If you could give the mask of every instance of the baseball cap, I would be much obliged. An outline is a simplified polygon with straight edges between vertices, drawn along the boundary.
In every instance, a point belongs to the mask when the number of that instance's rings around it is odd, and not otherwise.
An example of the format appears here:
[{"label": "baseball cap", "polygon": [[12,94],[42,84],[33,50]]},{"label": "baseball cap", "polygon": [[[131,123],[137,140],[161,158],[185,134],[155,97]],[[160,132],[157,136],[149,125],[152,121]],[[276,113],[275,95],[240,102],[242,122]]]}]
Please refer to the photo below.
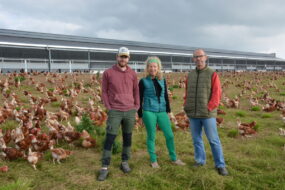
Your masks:
[{"label": "baseball cap", "polygon": [[118,51],[118,56],[126,56],[130,57],[130,53],[128,49],[129,48],[124,47],[120,47]]}]

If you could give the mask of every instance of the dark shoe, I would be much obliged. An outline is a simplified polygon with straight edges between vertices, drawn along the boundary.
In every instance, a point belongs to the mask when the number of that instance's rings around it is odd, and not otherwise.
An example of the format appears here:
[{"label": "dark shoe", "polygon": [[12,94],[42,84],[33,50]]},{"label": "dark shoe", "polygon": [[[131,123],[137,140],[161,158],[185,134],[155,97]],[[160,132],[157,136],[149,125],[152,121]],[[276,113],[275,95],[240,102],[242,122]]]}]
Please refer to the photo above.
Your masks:
[{"label": "dark shoe", "polygon": [[122,162],[120,168],[124,173],[127,173],[131,172],[131,168],[129,166],[128,162]]},{"label": "dark shoe", "polygon": [[104,181],[107,177],[109,172],[108,169],[101,169],[99,173],[98,180],[99,181]]},{"label": "dark shoe", "polygon": [[200,163],[197,163],[193,164],[193,168],[194,167],[196,168],[201,167],[205,165]]},{"label": "dark shoe", "polygon": [[226,168],[224,167],[220,168],[216,168],[219,174],[220,175],[225,176],[229,175],[229,174]]}]

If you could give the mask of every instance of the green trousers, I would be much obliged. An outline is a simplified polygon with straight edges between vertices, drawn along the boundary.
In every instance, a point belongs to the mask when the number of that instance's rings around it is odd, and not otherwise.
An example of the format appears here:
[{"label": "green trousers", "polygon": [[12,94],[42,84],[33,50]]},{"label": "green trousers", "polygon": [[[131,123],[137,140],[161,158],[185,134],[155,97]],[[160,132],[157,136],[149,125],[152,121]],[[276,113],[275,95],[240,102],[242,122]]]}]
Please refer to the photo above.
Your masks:
[{"label": "green trousers", "polygon": [[163,131],[166,141],[166,143],[168,151],[170,158],[173,162],[177,160],[175,149],[174,136],[172,131],[171,126],[170,120],[167,113],[165,112],[157,112],[143,111],[143,121],[147,131],[147,147],[150,157],[151,162],[156,162],[157,158],[155,149],[156,131],[156,125],[158,124],[159,128]]},{"label": "green trousers", "polygon": [[111,159],[112,152],[112,147],[114,143],[115,139],[118,134],[120,127],[122,127],[123,146],[122,155],[122,161],[128,161],[130,157],[131,148],[132,140],[132,132],[135,122],[135,118],[136,110],[132,109],[134,110],[125,111],[111,110],[108,112],[108,119],[106,123],[107,124],[106,131],[106,136],[104,144],[104,148],[102,158],[102,166],[106,167],[109,166]]}]

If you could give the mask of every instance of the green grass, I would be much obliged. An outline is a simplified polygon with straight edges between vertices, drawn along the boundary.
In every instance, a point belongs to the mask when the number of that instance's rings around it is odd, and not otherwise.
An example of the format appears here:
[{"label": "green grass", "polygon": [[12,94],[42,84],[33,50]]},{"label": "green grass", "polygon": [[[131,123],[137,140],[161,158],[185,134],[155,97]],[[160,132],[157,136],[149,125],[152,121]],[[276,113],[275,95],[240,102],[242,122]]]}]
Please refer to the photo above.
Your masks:
[{"label": "green grass", "polygon": [[258,106],[255,106],[251,108],[251,111],[260,111],[262,109]]},{"label": "green grass", "polygon": [[245,111],[237,111],[236,114],[236,116],[241,117],[245,117],[247,115]]},{"label": "green grass", "polygon": [[30,183],[31,182],[27,179],[19,179],[15,180],[15,181],[11,183],[6,185],[2,185],[0,186],[0,190],[28,190],[32,189]]},{"label": "green grass", "polygon": [[9,119],[10,120],[6,120],[6,122],[1,124],[0,127],[0,128],[5,130],[8,129],[16,129],[14,128],[18,127],[19,123],[17,121]]},{"label": "green grass", "polygon": [[16,82],[20,81],[21,82],[25,80],[25,77],[21,76],[18,76],[14,78],[15,83]]},{"label": "green grass", "polygon": [[[184,161],[187,165],[182,167],[172,165],[169,158],[162,130],[157,132],[156,149],[159,163],[161,167],[158,171],[151,168],[146,146],[146,140],[147,136],[145,128],[134,129],[133,134],[131,166],[133,170],[130,174],[123,174],[120,170],[122,137],[121,132],[116,139],[116,146],[110,167],[110,174],[107,180],[99,183],[96,178],[101,165],[100,161],[103,147],[104,135],[95,135],[97,147],[90,149],[85,149],[78,146],[70,146],[63,142],[56,146],[65,148],[73,151],[73,155],[59,164],[53,164],[50,151],[46,152],[43,159],[39,161],[37,172],[25,160],[7,161],[0,159],[0,166],[9,165],[9,172],[0,174],[0,189],[14,189],[59,190],[64,189],[73,190],[116,189],[120,190],[147,189],[169,189],[173,190],[190,189],[198,190],[203,189],[219,190],[272,189],[281,190],[285,189],[285,167],[284,163],[285,153],[283,149],[285,138],[279,135],[278,128],[284,128],[284,124],[280,117],[280,111],[266,113],[261,110],[252,110],[248,100],[250,89],[241,97],[240,109],[233,109],[221,106],[227,114],[220,116],[224,118],[223,127],[218,129],[223,148],[224,155],[230,176],[225,177],[219,176],[215,170],[210,146],[203,133],[207,158],[207,164],[201,168],[193,168],[194,158],[194,150],[191,136],[188,131],[184,132],[179,129],[174,131],[175,142],[178,158]],[[235,76],[224,73],[221,76],[222,83],[226,80],[233,82],[223,89],[224,94],[231,98],[240,93],[243,88],[235,85],[244,86],[245,81],[254,81],[256,76],[262,79],[262,84],[253,82],[252,88],[262,97],[266,85],[268,85],[272,74],[268,73],[257,75],[250,73],[245,73]],[[241,137],[238,133],[237,126],[237,117],[243,122],[257,121],[257,134],[250,138]],[[184,89],[172,88],[174,97],[171,103],[171,109],[174,114],[182,111]],[[23,89],[28,89],[34,96],[41,97],[45,96],[31,86],[27,85],[28,80],[23,80],[20,88],[11,87],[11,92],[16,92],[21,100],[28,100],[22,94]],[[81,93],[76,99],[81,106],[88,106],[88,98],[93,95]],[[8,120],[0,126],[5,129],[18,127],[18,121]],[[175,74],[171,73],[168,86],[173,87],[172,79],[176,82],[186,74]],[[284,96],[272,89],[267,88],[271,97],[284,101]],[[280,90],[285,90],[283,83],[285,77],[280,74],[276,83]],[[55,112],[59,110],[58,103],[54,102],[46,105],[47,109]],[[83,79],[83,84],[88,84],[91,75],[79,75],[77,83]],[[50,88],[56,88],[51,84],[45,83],[43,76],[33,76],[36,81],[42,81]],[[72,77],[68,76],[66,87],[72,84]],[[30,107],[29,102],[24,102],[24,106]],[[103,133],[105,125],[99,128]],[[0,102],[5,101],[0,94]],[[71,124],[74,125],[74,118],[71,118]],[[90,84],[91,88],[95,89],[95,85]],[[2,81],[5,76],[0,75]]]},{"label": "green grass", "polygon": [[261,115],[261,118],[271,118],[272,116],[272,114],[266,113],[265,113]]},{"label": "green grass", "polygon": [[237,137],[239,133],[237,129],[233,129],[228,132],[228,137],[236,138]]},{"label": "green grass", "polygon": [[59,108],[61,104],[60,102],[53,102],[52,101],[51,106],[55,108]]}]

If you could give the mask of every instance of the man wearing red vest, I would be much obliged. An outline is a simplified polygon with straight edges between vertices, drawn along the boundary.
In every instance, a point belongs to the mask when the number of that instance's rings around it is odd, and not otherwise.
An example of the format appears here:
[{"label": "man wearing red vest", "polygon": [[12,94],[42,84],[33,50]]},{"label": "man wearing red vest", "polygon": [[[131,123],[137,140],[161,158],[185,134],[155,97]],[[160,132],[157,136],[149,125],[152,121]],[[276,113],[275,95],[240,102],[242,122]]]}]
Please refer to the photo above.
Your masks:
[{"label": "man wearing red vest", "polygon": [[207,55],[203,49],[196,49],[193,54],[193,60],[196,65],[196,69],[195,69],[189,73],[186,83],[186,90],[184,108],[185,111],[190,120],[190,127],[194,148],[195,159],[196,163],[193,165],[196,167],[203,166],[206,162],[206,155],[203,141],[202,136],[202,129],[204,129],[205,133],[210,144],[215,163],[215,166],[219,174],[224,176],[228,174],[225,164],[222,148],[217,129],[216,120],[217,112],[217,108],[219,105],[221,97],[221,87],[219,77],[215,71],[208,67],[206,63],[207,59]]}]

